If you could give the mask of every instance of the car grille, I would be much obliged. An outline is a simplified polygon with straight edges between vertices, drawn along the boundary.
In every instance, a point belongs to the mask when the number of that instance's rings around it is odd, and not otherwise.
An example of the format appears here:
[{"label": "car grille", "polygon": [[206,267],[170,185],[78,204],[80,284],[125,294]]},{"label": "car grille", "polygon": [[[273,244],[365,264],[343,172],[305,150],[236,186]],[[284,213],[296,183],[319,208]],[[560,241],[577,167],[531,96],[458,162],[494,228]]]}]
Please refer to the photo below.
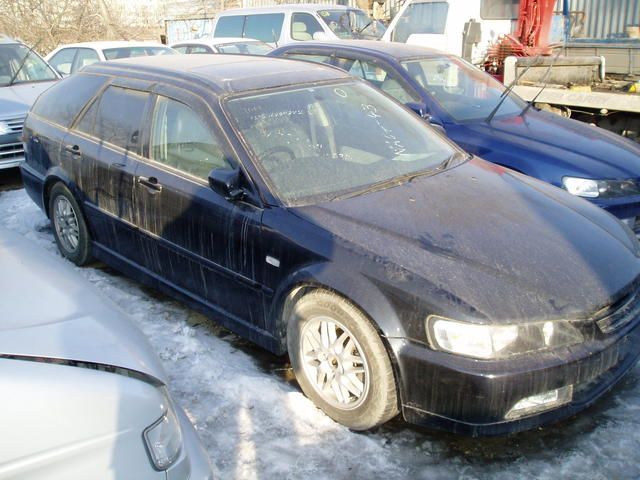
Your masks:
[{"label": "car grille", "polygon": [[21,133],[23,128],[25,117],[17,117],[19,118],[14,118],[1,120],[3,124],[4,123],[7,124],[12,134],[13,133]]},{"label": "car grille", "polygon": [[601,312],[596,319],[596,323],[598,327],[603,333],[608,334],[618,330],[640,316],[640,293],[634,289],[634,291]]},{"label": "car grille", "polygon": [[22,159],[24,155],[23,143],[12,143],[0,145],[0,163],[7,161],[10,161]]}]

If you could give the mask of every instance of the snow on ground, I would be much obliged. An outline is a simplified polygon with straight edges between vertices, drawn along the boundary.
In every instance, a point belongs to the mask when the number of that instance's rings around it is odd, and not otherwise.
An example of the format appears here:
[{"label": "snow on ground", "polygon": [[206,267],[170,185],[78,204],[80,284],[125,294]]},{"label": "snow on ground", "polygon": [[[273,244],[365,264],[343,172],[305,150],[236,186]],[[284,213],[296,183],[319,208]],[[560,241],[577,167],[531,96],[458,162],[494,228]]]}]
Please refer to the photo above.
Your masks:
[{"label": "snow on ground", "polygon": [[[640,367],[636,367],[616,389],[590,409],[560,424],[505,438],[473,439],[413,428],[397,419],[372,433],[354,433],[335,423],[319,411],[300,392],[290,377],[288,365],[281,359],[251,345],[175,301],[130,280],[103,265],[76,270],[127,312],[149,338],[170,376],[172,392],[194,423],[221,477],[243,479],[353,479],[360,478],[465,479],[564,478],[615,479],[640,478]],[[58,255],[48,221],[22,190],[0,193],[0,225],[15,231],[54,255]]]}]

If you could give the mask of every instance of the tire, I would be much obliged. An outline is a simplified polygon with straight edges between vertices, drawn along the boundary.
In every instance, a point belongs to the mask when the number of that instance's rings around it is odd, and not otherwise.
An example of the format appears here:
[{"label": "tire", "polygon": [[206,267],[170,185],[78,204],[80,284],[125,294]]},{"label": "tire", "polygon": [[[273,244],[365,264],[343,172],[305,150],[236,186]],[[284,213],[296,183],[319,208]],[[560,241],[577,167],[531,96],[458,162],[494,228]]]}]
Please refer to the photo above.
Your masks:
[{"label": "tire", "polygon": [[331,418],[353,430],[368,430],[384,423],[398,414],[397,388],[390,359],[378,333],[366,316],[352,304],[338,295],[322,290],[317,290],[305,295],[297,301],[291,310],[287,326],[287,344],[290,360],[298,382],[305,395],[309,398]]},{"label": "tire", "polygon": [[68,188],[63,183],[57,182],[51,189],[49,197],[49,216],[52,224],[55,240],[61,254],[79,267],[91,262],[91,241],[81,208]]}]

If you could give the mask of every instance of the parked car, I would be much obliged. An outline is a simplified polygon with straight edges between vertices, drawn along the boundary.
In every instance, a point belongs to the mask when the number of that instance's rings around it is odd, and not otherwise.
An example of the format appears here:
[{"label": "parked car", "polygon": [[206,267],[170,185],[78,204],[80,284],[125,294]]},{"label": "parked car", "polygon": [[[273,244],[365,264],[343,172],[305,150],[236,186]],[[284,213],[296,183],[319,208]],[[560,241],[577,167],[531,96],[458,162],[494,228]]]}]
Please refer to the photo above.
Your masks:
[{"label": "parked car", "polygon": [[181,54],[240,54],[265,55],[273,49],[269,44],[249,38],[221,37],[219,38],[213,38],[181,41],[170,46]]},{"label": "parked car", "polygon": [[86,66],[97,62],[114,60],[123,58],[162,55],[170,55],[178,53],[170,48],[159,43],[128,41],[109,41],[105,42],[86,42],[63,45],[50,52],[46,57],[47,61],[53,66],[60,75],[67,76],[76,72]]},{"label": "parked car", "polygon": [[0,35],[0,170],[18,166],[24,159],[24,151],[21,139],[22,130],[24,119],[31,105],[40,94],[60,78],[56,72],[34,51],[19,41]]},{"label": "parked car", "polygon": [[545,181],[591,201],[619,218],[640,235],[640,145],[605,130],[534,108],[489,75],[458,57],[417,46],[398,43],[352,41],[346,42],[309,43],[286,46],[273,51],[270,55],[314,61],[336,66],[367,81],[445,130],[448,136],[467,151],[484,159]]},{"label": "parked car", "polygon": [[635,364],[640,354],[640,244],[629,229],[605,211],[550,185],[468,155],[410,111],[373,87],[339,69],[298,61],[247,56],[184,55],[174,58],[153,57],[92,65],[43,94],[28,115],[25,132],[28,158],[22,169],[26,192],[50,216],[61,254],[81,266],[93,256],[188,303],[234,331],[276,354],[288,353],[302,391],[331,417],[353,429],[369,429],[402,412],[407,421],[473,434],[494,434],[526,429],[573,414],[595,401]]},{"label": "parked car", "polygon": [[213,37],[250,37],[277,46],[300,41],[362,38],[377,39],[383,35],[385,28],[379,21],[373,19],[362,10],[338,5],[302,4],[285,5],[269,7],[232,9],[219,13],[215,24]]},{"label": "parked car", "polygon": [[104,298],[64,262],[16,234],[0,228],[0,294],[2,298],[3,320],[0,326],[0,388],[4,393],[0,415],[4,436],[0,453],[0,478],[61,479],[211,479],[213,475],[209,459],[184,411],[172,400],[167,388],[167,376],[144,336],[117,307]]}]

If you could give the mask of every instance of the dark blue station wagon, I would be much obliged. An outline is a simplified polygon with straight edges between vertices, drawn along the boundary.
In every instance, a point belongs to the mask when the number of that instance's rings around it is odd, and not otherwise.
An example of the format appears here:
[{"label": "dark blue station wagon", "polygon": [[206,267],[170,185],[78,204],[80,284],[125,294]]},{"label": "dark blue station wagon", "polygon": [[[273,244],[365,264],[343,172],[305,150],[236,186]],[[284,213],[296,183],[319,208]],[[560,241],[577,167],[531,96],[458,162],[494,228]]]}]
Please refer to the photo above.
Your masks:
[{"label": "dark blue station wagon", "polygon": [[50,217],[60,253],[80,266],[96,258],[183,301],[275,354],[288,354],[302,391],[331,417],[353,429],[369,429],[402,412],[407,421],[477,435],[522,430],[570,415],[594,402],[635,364],[640,353],[640,246],[631,231],[608,213],[558,188],[468,155],[412,112],[364,82],[334,68],[306,62],[261,57],[196,55],[134,59],[93,65],[65,79],[40,96],[25,123],[26,162],[21,168],[27,193]]}]

